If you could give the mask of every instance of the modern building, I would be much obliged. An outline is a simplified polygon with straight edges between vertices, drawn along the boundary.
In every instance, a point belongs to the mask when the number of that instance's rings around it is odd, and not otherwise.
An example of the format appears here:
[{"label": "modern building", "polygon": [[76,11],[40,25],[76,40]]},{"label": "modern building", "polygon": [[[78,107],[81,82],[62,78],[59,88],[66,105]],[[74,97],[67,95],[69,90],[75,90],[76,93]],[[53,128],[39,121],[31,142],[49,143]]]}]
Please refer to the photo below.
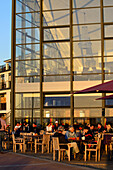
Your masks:
[{"label": "modern building", "polygon": [[103,116],[106,118],[113,118],[113,108],[108,107],[109,103],[108,101],[107,104],[103,101],[95,100],[96,98],[106,95],[104,94],[74,94],[74,92],[113,79],[113,16],[113,0],[35,0],[12,0],[12,102],[12,126],[14,126],[15,121],[28,121],[32,123],[34,121],[41,124],[57,120],[64,123],[67,122],[72,124],[76,121],[81,122],[91,122],[96,123],[101,120]]},{"label": "modern building", "polygon": [[11,91],[11,60],[5,60],[5,62],[4,60],[5,64],[0,66],[0,114],[3,115],[2,118],[5,119],[7,124],[10,124],[10,118],[11,110],[10,106],[12,105],[10,105],[11,101],[10,103],[11,99],[10,101]]}]

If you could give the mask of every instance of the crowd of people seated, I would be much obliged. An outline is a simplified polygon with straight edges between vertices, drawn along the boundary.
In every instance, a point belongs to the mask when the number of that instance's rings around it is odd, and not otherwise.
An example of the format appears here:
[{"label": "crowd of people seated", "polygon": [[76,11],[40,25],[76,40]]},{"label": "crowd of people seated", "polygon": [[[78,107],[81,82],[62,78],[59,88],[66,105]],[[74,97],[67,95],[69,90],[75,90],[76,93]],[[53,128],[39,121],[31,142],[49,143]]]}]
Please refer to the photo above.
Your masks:
[{"label": "crowd of people seated", "polygon": [[[32,132],[39,135],[41,130],[43,130],[45,134],[45,132],[52,133],[52,137],[58,137],[59,139],[59,143],[67,143],[74,142],[74,147],[73,145],[72,153],[76,153],[78,159],[82,159],[83,157],[83,152],[85,148],[84,143],[84,142],[88,143],[87,142],[91,141],[92,144],[94,144],[96,143],[95,138],[94,138],[96,134],[105,133],[113,133],[113,129],[111,124],[109,123],[106,124],[106,127],[103,127],[101,123],[99,123],[95,126],[94,124],[83,124],[85,125],[79,124],[74,124],[74,126],[69,126],[68,124],[64,125],[59,125],[57,120],[56,122],[55,120],[55,124],[53,126],[51,122],[49,123],[48,124],[45,128],[39,125],[37,127],[36,123],[33,123],[32,126],[30,126],[24,122],[23,127],[18,121],[14,129],[15,138],[19,136],[21,131],[26,132]],[[67,145],[62,145],[61,148],[66,149],[67,149]],[[79,141],[81,140],[85,141],[81,143],[77,142]],[[65,134],[64,132],[65,130]]]}]

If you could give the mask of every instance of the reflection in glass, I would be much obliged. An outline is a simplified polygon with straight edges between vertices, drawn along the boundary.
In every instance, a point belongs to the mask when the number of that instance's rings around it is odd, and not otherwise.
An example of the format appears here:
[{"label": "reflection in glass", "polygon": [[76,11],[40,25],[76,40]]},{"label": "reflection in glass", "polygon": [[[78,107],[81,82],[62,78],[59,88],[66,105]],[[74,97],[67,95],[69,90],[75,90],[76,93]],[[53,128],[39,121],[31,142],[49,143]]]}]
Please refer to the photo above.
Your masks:
[{"label": "reflection in glass", "polygon": [[40,0],[36,0],[35,2],[35,0],[31,1],[26,0],[22,1],[24,0],[16,0],[16,11],[17,13],[24,12],[28,12],[32,11],[30,12],[35,11],[39,11],[40,9]]},{"label": "reflection in glass", "polygon": [[39,59],[40,57],[40,45],[38,44],[33,44],[29,45],[20,45],[16,46],[16,60],[20,60],[31,59]]},{"label": "reflection in glass", "polygon": [[113,73],[113,57],[105,57],[104,59],[105,63],[104,61],[104,66],[105,68],[104,69],[106,73]]},{"label": "reflection in glass", "polygon": [[60,76],[43,76],[43,81],[46,82],[61,82],[70,81],[70,75],[68,75],[64,76],[66,75],[62,76],[58,75]]},{"label": "reflection in glass", "polygon": [[100,6],[100,0],[92,0],[94,1],[90,0],[73,0],[73,7],[75,8],[79,8],[92,7]]},{"label": "reflection in glass", "polygon": [[20,44],[33,43],[39,43],[39,38],[40,40],[39,36],[40,32],[39,34],[39,28],[35,28],[37,29],[18,29],[16,32],[16,38],[17,36],[16,40],[16,44]]},{"label": "reflection in glass", "polygon": [[44,51],[44,58],[58,58],[69,57],[70,55],[70,43],[66,42],[64,43],[52,43],[44,44],[44,49],[43,47]]},{"label": "reflection in glass", "polygon": [[34,76],[30,77],[19,77],[15,78],[15,82],[16,84],[19,83],[31,83],[40,82],[40,77],[38,76]]},{"label": "reflection in glass", "polygon": [[63,107],[67,106],[66,107],[68,106],[69,108],[70,104],[70,96],[68,95],[61,95],[63,94],[59,95],[55,95],[51,94],[53,95],[45,95],[44,98],[44,107],[57,107],[62,106],[60,107],[65,106]]},{"label": "reflection in glass", "polygon": [[101,28],[100,24],[96,25],[86,25],[82,26],[78,25],[79,26],[73,26],[73,39],[76,40],[90,40],[97,39],[101,39]]},{"label": "reflection in glass", "polygon": [[17,61],[16,64],[16,76],[24,76],[35,75],[39,75],[40,73],[40,61],[38,60],[33,60],[29,61]]},{"label": "reflection in glass", "polygon": [[63,25],[69,25],[70,23],[70,15],[68,10],[63,10],[65,11],[59,11],[45,12],[43,14],[44,18],[43,16],[43,24],[44,26],[48,26]]},{"label": "reflection in glass", "polygon": [[101,67],[101,58],[77,58],[73,60],[74,62],[74,73],[77,73],[75,74],[80,73],[78,74],[83,73],[101,73],[102,72]]},{"label": "reflection in glass", "polygon": [[103,96],[100,94],[101,95],[97,94],[99,95],[95,94],[77,94],[75,95],[74,96],[74,107],[88,107],[86,108],[91,107],[102,107],[102,100],[97,100],[95,99]]},{"label": "reflection in glass", "polygon": [[32,110],[28,109],[30,110],[15,110],[15,118],[28,118],[32,117]]},{"label": "reflection in glass", "polygon": [[16,28],[20,28],[35,27],[39,27],[40,25],[40,19],[39,21],[40,17],[40,14],[38,13],[27,13],[25,14],[17,14],[16,17]]},{"label": "reflection in glass", "polygon": [[104,43],[104,55],[107,56],[113,56],[113,40],[105,40]]},{"label": "reflection in glass", "polygon": [[54,28],[50,29],[44,29],[44,41],[55,40],[63,40],[70,39],[69,34],[69,28],[57,28],[53,29]]},{"label": "reflection in glass", "polygon": [[56,59],[54,60],[44,60],[43,63],[44,69],[43,67],[44,71],[44,75],[57,74],[69,74],[70,72],[70,59]]},{"label": "reflection in glass", "polygon": [[113,25],[105,25],[104,28],[104,35],[105,39],[107,37],[112,37],[113,39]]},{"label": "reflection in glass", "polygon": [[14,95],[16,96],[16,103],[15,108],[39,108],[40,106],[40,94],[38,93],[22,93]]},{"label": "reflection in glass", "polygon": [[74,44],[74,50],[73,48],[74,52],[74,57],[78,57],[91,56],[101,56],[101,41],[84,41],[80,42],[76,42],[72,43]]},{"label": "reflection in glass", "polygon": [[100,10],[101,9],[97,8],[92,9],[94,8],[90,9],[77,9],[73,10],[73,23],[76,24],[80,24],[95,23],[100,23]]},{"label": "reflection in glass", "polygon": [[65,117],[70,117],[70,109],[44,109],[44,118],[48,118],[59,117],[57,118],[62,117],[60,118]]},{"label": "reflection in glass", "polygon": [[45,10],[49,10],[60,9],[68,9],[69,7],[70,0],[56,0],[58,1],[54,0],[44,0],[43,3],[44,8],[43,6],[44,11]]},{"label": "reflection in glass", "polygon": [[105,80],[113,80],[113,74],[105,74]]},{"label": "reflection in glass", "polygon": [[108,7],[110,8],[104,8],[104,22],[113,22],[113,14],[112,16],[113,12],[113,7]]},{"label": "reflection in glass", "polygon": [[74,117],[82,117],[80,118],[84,117],[88,117],[92,118],[95,117],[96,118],[101,117],[102,113],[102,109],[100,108],[101,109],[97,108],[93,109],[88,108],[90,109],[84,109],[80,108],[82,109],[75,109],[74,112]]}]

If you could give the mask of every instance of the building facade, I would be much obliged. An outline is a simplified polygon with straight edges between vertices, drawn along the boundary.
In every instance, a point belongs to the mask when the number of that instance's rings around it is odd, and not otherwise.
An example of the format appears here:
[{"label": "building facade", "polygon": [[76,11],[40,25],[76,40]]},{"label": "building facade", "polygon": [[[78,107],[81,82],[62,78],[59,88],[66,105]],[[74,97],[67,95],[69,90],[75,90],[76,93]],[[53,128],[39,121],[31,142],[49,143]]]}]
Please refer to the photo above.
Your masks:
[{"label": "building facade", "polygon": [[3,119],[5,120],[7,124],[10,124],[10,117],[11,111],[10,104],[11,88],[11,60],[5,60],[5,62],[4,60],[5,64],[0,66],[0,114],[1,114]]},{"label": "building facade", "polygon": [[[76,121],[80,123],[91,121],[91,122],[96,123],[101,120],[102,116],[109,118],[113,118],[113,109],[108,107],[109,103],[108,101],[107,104],[103,101],[96,101],[95,99],[106,94],[74,94],[75,91],[83,89],[113,79],[113,17],[113,0],[32,0],[12,0],[12,76],[12,124],[16,121],[26,121],[30,123],[35,122],[43,124],[50,121],[53,122],[56,120],[63,123],[67,122],[71,124]],[[102,115],[104,109],[105,111],[104,115]]]}]

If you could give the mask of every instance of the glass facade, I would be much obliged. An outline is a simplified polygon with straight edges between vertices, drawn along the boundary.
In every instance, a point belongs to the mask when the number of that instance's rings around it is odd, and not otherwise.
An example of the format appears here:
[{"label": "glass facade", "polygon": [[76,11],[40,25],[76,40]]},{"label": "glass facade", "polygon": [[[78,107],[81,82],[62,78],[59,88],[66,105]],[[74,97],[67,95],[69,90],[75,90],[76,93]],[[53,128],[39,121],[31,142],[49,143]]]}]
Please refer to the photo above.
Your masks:
[{"label": "glass facade", "polygon": [[[74,92],[112,79],[113,77],[113,70],[112,66],[113,62],[113,17],[112,13],[113,9],[113,2],[109,0],[38,0],[13,0],[15,22],[13,26],[13,35],[15,39],[13,48],[14,52],[12,56],[14,68],[13,72],[14,84],[14,97],[15,105],[13,109],[15,119],[20,121],[27,118],[30,121],[40,122],[41,124],[58,119],[59,123],[67,121],[72,124],[74,120],[84,119],[86,121],[90,119],[100,119],[102,116],[102,110],[105,106],[105,103],[101,101],[96,101],[95,99],[102,96],[102,94],[95,95],[93,94],[75,95]],[[113,114],[107,109],[106,116],[109,111],[112,118]]]}]

